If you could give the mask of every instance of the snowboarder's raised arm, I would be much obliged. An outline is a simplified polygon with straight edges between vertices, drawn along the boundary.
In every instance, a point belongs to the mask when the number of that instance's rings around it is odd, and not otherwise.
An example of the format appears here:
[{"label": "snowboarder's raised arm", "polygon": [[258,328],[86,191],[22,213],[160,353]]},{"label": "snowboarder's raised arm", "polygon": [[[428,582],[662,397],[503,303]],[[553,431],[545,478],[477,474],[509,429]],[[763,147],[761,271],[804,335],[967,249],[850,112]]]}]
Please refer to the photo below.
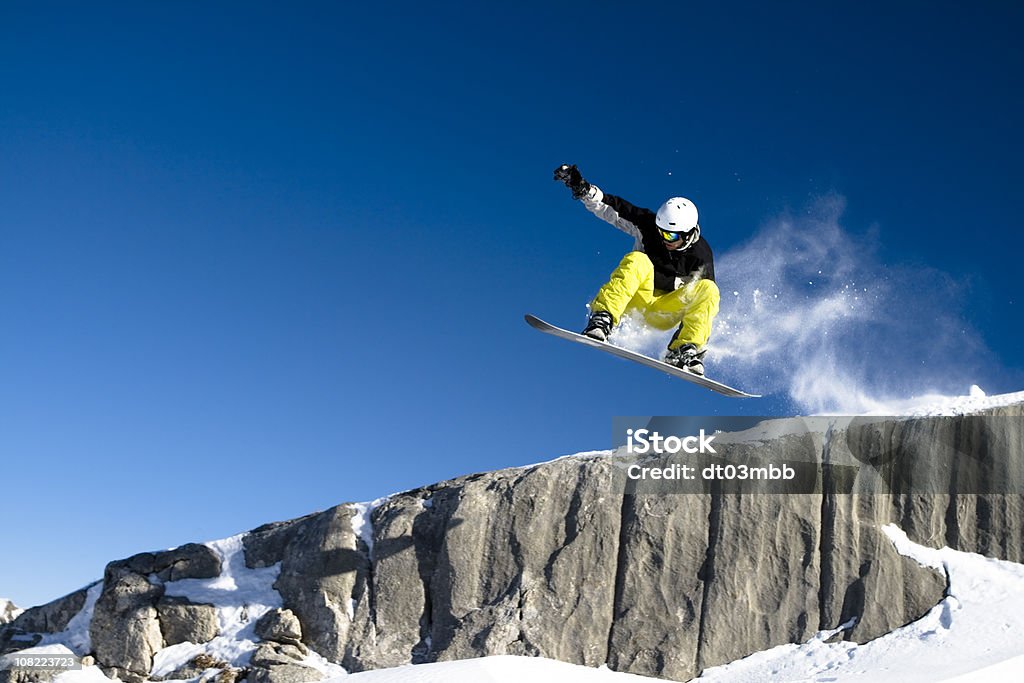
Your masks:
[{"label": "snowboarder's raised arm", "polygon": [[584,180],[576,165],[562,165],[555,169],[554,178],[564,183],[572,192],[573,198],[581,200],[586,208],[593,214],[626,233],[633,236],[639,249],[643,239],[639,227],[646,216],[650,218],[647,222],[653,221],[653,212],[645,208],[637,207],[626,200],[616,196],[604,193],[600,188]]}]

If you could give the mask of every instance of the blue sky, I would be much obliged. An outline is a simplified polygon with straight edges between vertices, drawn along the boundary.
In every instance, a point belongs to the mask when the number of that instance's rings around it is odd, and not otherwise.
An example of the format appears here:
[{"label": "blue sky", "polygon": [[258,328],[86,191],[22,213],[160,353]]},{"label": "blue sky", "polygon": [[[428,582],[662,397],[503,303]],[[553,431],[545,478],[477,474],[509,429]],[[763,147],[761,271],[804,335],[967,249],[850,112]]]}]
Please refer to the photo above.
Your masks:
[{"label": "blue sky", "polygon": [[[576,163],[592,182],[652,208],[673,194],[693,198],[716,255],[739,249],[780,215],[799,216],[822,197],[844,197],[843,229],[874,244],[873,269],[909,269],[956,283],[956,301],[917,291],[987,348],[978,376],[990,393],[1019,390],[1021,214],[1022,9],[1005,2],[965,10],[952,3],[717,4],[715,8],[605,3],[427,6],[421,3],[264,3],[18,4],[0,6],[0,481],[5,507],[0,594],[23,604],[42,603],[100,576],[105,562],[140,551],[227,536],[262,524],[451,477],[610,445],[612,416],[655,414],[786,414],[794,408],[784,393],[744,404],[537,334],[521,321],[526,311],[574,328],[584,321],[584,305],[631,242],[587,213],[550,176],[557,163]],[[888,339],[868,326],[857,337],[885,349]],[[912,393],[915,374],[893,367]],[[743,287],[719,271],[724,290]],[[928,324],[917,321],[913,333],[928,338]],[[893,305],[893,321],[913,312]]]}]

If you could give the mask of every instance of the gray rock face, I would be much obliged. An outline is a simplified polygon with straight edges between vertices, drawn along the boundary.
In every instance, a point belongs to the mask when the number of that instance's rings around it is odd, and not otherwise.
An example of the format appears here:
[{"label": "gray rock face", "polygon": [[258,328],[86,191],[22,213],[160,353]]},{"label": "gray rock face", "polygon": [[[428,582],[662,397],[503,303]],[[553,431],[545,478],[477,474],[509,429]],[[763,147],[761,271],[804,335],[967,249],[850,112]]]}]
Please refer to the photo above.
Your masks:
[{"label": "gray rock face", "polygon": [[302,636],[301,626],[299,620],[291,610],[283,609],[272,609],[259,619],[255,625],[255,633],[262,640],[298,646],[302,646],[301,640]]},{"label": "gray rock face", "polygon": [[186,680],[199,678],[200,683],[232,683],[243,676],[244,670],[232,667],[226,662],[215,658],[205,653],[198,655],[165,677],[151,677],[150,680],[159,681]]},{"label": "gray rock face", "polygon": [[301,622],[304,642],[317,652],[335,662],[346,662],[350,660],[347,649],[350,640],[348,634],[354,615],[355,605],[365,597],[366,579],[369,566],[366,547],[353,531],[351,520],[355,512],[350,506],[339,506],[307,518],[292,526],[292,535],[281,557],[281,571],[275,586],[286,604]]},{"label": "gray rock face", "polygon": [[151,583],[146,576],[137,573],[120,563],[110,563],[105,572],[103,590],[96,604],[90,628],[90,634],[96,659],[104,667],[130,683],[146,678],[152,666],[153,656],[164,645],[155,604],[163,595],[163,585]]},{"label": "gray rock face", "polygon": [[10,626],[30,633],[57,633],[63,631],[71,620],[82,608],[86,601],[87,587],[41,606],[33,607],[26,610],[11,622]]},{"label": "gray rock face", "polygon": [[[303,642],[353,671],[418,662],[501,654],[536,654],[593,666],[607,662],[615,670],[685,680],[706,669],[777,645],[805,640],[817,631],[852,623],[843,636],[863,643],[919,617],[944,596],[946,577],[897,554],[880,526],[897,521],[914,540],[1014,559],[1020,551],[1023,515],[1019,496],[984,493],[966,496],[920,495],[922,480],[935,490],[955,490],[956,459],[970,458],[974,473],[995,470],[1014,473],[1021,467],[1022,420],[995,419],[982,437],[983,422],[954,418],[926,418],[920,424],[856,423],[837,434],[813,433],[733,446],[729,457],[818,462],[850,460],[852,455],[888,463],[870,476],[887,478],[883,494],[864,484],[831,481],[844,472],[826,473],[816,492],[796,495],[730,493],[714,488],[705,494],[622,493],[621,472],[608,457],[567,458],[526,469],[513,469],[461,478],[391,497],[372,512],[373,548],[365,549],[350,525],[354,512],[344,506],[298,520],[260,528],[246,539],[247,562],[256,567],[282,562],[281,592],[302,623]],[[1020,406],[997,411],[999,418],[1024,416]],[[936,460],[935,443],[946,448]]]},{"label": "gray rock face", "polygon": [[197,544],[188,544],[175,549],[154,553],[141,553],[126,559],[110,563],[105,570],[103,589],[96,604],[90,627],[90,635],[96,660],[108,675],[116,675],[130,683],[143,680],[148,677],[155,653],[166,645],[161,625],[166,628],[172,640],[213,637],[216,633],[216,616],[209,606],[192,605],[170,598],[164,598],[163,582],[189,578],[211,578],[220,575],[221,565],[219,557],[208,547]]},{"label": "gray rock face", "polygon": [[155,606],[165,647],[184,642],[207,643],[218,635],[218,622],[216,608],[209,604],[194,604],[184,598],[172,596],[162,596]]},{"label": "gray rock face", "polygon": [[[82,609],[86,602],[88,590],[92,585],[41,606],[34,607],[22,612],[7,624],[0,624],[0,655],[11,653],[35,646],[42,640],[44,634],[55,634],[65,630],[71,621]],[[11,680],[27,681],[48,680],[57,674],[53,672],[28,672],[22,671],[5,674],[0,673],[0,683],[2,683],[5,675]]]},{"label": "gray rock face", "polygon": [[154,574],[160,581],[173,581],[189,578],[212,578],[218,576],[222,569],[219,557],[206,545],[190,543],[171,550],[154,553],[144,552],[114,563],[137,574],[147,575]]},{"label": "gray rock face", "polygon": [[321,513],[316,513],[283,522],[275,522],[263,525],[251,531],[243,538],[246,566],[250,568],[264,568],[280,562],[284,555],[287,547],[294,537],[297,529],[305,522]]},{"label": "gray rock face", "polygon": [[12,602],[6,599],[0,598],[0,626],[14,620],[22,611]]},{"label": "gray rock face", "polygon": [[[306,644],[355,671],[409,663],[502,654],[539,655],[594,666],[608,662],[613,669],[686,680],[705,668],[780,644],[801,640],[858,616],[850,637],[869,639],[917,618],[943,597],[945,578],[898,555],[875,522],[878,507],[860,505],[828,516],[828,524],[857,527],[848,544],[824,544],[822,525],[823,495],[621,495],[615,485],[615,466],[608,458],[564,459],[526,470],[507,470],[458,480],[392,497],[372,513],[374,548],[366,556],[349,523],[353,511],[338,507],[294,525],[277,561],[293,569],[277,585],[298,616]],[[334,559],[338,564],[314,564],[311,557]],[[326,581],[321,575],[343,570],[345,575]],[[335,547],[322,542],[332,527]],[[284,535],[286,526],[275,526],[271,533]],[[301,577],[309,571],[317,588]]]},{"label": "gray rock face", "polygon": [[[622,503],[613,492],[611,462],[597,459],[580,468],[578,461],[566,460],[524,471],[508,471],[498,479],[466,481],[458,498],[451,498],[429,511],[446,517],[435,566],[431,580],[431,642],[439,659],[461,659],[483,648],[496,654],[539,655],[595,666],[606,661],[608,638],[613,621]],[[488,566],[488,571],[474,575],[474,567]]]},{"label": "gray rock face", "polygon": [[252,683],[307,683],[322,680],[325,676],[315,669],[297,664],[286,664],[282,663],[267,667],[255,667],[250,670],[246,679]]},{"label": "gray rock face", "polygon": [[305,683],[322,680],[325,676],[319,671],[299,663],[304,655],[304,651],[295,645],[263,643],[257,649],[251,659],[250,669],[246,679],[253,683]]},{"label": "gray rock face", "polygon": [[38,644],[42,639],[44,635],[37,633],[29,633],[13,627],[0,628],[0,656],[32,647]]},{"label": "gray rock face", "polygon": [[[541,655],[570,662],[685,681],[706,668],[847,624],[843,637],[863,643],[920,617],[945,595],[946,577],[897,554],[881,527],[894,521],[918,544],[951,547],[1016,561],[1024,560],[1024,496],[1001,489],[1000,482],[1024,482],[1024,405],[991,410],[981,418],[927,418],[905,421],[863,420],[825,431],[722,444],[729,461],[825,462],[810,493],[779,495],[753,485],[743,494],[719,484],[685,495],[647,489],[626,493],[622,457],[578,456],[534,466],[468,476],[392,496],[368,514],[351,504],[249,531],[243,540],[247,567],[281,566],[276,587],[285,607],[266,614],[254,627],[261,642],[247,675],[252,683],[301,683],[323,677],[300,661],[309,648],[354,672],[404,664],[503,654]],[[174,551],[141,554],[109,565],[90,631],[98,663],[130,683],[149,672],[154,651],[168,643],[212,637],[210,611],[163,597],[163,580],[215,575],[220,561],[204,546],[184,546]],[[57,631],[79,599],[69,596],[14,622]]]},{"label": "gray rock face", "polygon": [[54,670],[47,671],[45,670],[38,671],[7,669],[0,669],[0,683],[50,683],[62,672]]}]

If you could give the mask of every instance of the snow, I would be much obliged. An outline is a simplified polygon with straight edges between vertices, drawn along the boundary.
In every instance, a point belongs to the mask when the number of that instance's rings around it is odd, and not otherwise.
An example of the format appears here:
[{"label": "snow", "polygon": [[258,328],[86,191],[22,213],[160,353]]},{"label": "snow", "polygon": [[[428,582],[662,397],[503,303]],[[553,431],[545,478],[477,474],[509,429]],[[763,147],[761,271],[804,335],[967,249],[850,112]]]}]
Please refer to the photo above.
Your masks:
[{"label": "snow", "polygon": [[938,394],[929,394],[900,401],[890,401],[880,402],[866,415],[944,416],[973,414],[984,410],[1006,406],[1024,402],[1024,392],[1019,392],[989,396],[977,385],[971,385],[967,396],[946,396]]},{"label": "snow", "polygon": [[675,330],[658,330],[648,325],[644,320],[642,316],[634,311],[627,311],[609,337],[608,342],[616,346],[634,351],[655,359],[662,359]]},{"label": "snow", "polygon": [[935,550],[913,543],[893,524],[883,528],[898,551],[922,564],[945,572],[950,582],[947,596],[921,619],[861,646],[850,642],[826,643],[833,632],[822,632],[804,644],[780,646],[720,667],[709,668],[698,680],[715,683],[741,683],[827,681],[834,683],[869,681],[876,683],[933,683],[941,681],[1024,681],[1024,565],[946,549]]},{"label": "snow", "polygon": [[387,500],[387,496],[368,502],[363,502],[350,504],[356,510],[351,520],[352,529],[355,535],[362,540],[368,549],[368,553],[372,556],[373,544],[373,529],[371,519],[372,511]]},{"label": "snow", "polygon": [[[41,644],[33,647],[17,651],[16,653],[11,653],[1,656],[0,661],[6,664],[6,660],[13,656],[38,656],[71,657],[77,654],[65,645],[59,644]],[[4,669],[1,665],[0,669]]]},{"label": "snow", "polygon": [[[205,544],[221,557],[222,571],[219,576],[208,579],[184,579],[165,583],[165,595],[184,597],[195,603],[207,603],[216,605],[219,625],[219,635],[208,643],[198,644],[189,642],[181,643],[160,650],[155,654],[152,675],[163,676],[186,664],[199,654],[206,654],[237,667],[247,666],[259,640],[255,633],[255,622],[270,610],[283,607],[283,599],[273,586],[280,573],[280,562],[269,567],[251,569],[245,566],[243,538],[245,534],[239,535]],[[329,676],[344,676],[346,670],[311,651],[301,663],[319,670]],[[364,515],[379,501],[363,504]]]},{"label": "snow", "polygon": [[[977,384],[966,385],[966,394],[923,391],[908,398],[894,396],[856,376],[853,371],[836,364],[833,355],[826,354],[815,345],[828,335],[827,329],[812,339],[803,339],[815,327],[807,325],[806,318],[845,320],[844,313],[831,310],[843,306],[835,301],[816,302],[812,309],[777,319],[773,325],[806,346],[814,346],[815,352],[785,380],[788,384],[786,390],[797,406],[815,415],[927,416],[968,414],[989,408],[1024,402],[1024,392],[990,396]],[[655,358],[661,358],[675,330],[661,331],[650,327],[635,313],[627,313],[611,334],[609,343]],[[760,391],[765,388],[756,368],[751,368],[738,377],[718,376],[714,367],[716,353],[733,361],[738,352],[728,345],[739,341],[734,337],[718,346],[711,340],[709,375],[716,379],[732,379],[734,385],[744,389]],[[778,375],[780,363],[774,362],[767,370]],[[752,296],[755,301],[760,301],[762,293],[755,289]]]},{"label": "snow", "polygon": [[11,600],[4,598],[0,598],[0,625],[11,621],[21,614],[24,610],[17,607]]},{"label": "snow", "polygon": [[58,633],[45,635],[38,645],[42,646],[56,644],[67,646],[77,655],[84,656],[92,650],[89,628],[96,603],[102,591],[103,585],[102,581],[98,581],[88,586],[85,603],[82,608],[69,622],[64,631]]},{"label": "snow", "polygon": [[[980,333],[970,327],[966,305],[968,284],[931,269],[883,262],[872,237],[843,227],[844,197],[834,194],[815,199],[801,213],[781,215],[769,221],[747,242],[719,255],[716,272],[723,300],[704,359],[709,377],[754,393],[786,397],[796,412],[818,414],[902,414],[903,396],[933,393],[942,398],[969,386],[981,371],[988,377],[1003,376],[998,359],[988,350]],[[633,313],[625,314],[608,342],[654,358],[661,358],[676,327],[664,332],[654,330]]]},{"label": "snow", "polygon": [[280,574],[280,563],[264,568],[251,569],[245,566],[243,541],[244,533],[206,544],[221,558],[222,571],[219,576],[208,579],[183,579],[165,583],[165,595],[184,597],[195,603],[207,603],[216,605],[219,625],[219,635],[207,644],[180,643],[156,652],[152,674],[165,676],[200,654],[204,653],[237,666],[245,666],[256,647],[255,622],[270,610],[284,606],[281,596],[272,586]]},{"label": "snow", "polygon": [[585,451],[557,456],[551,459],[530,464],[518,466],[512,469],[529,469],[566,459],[591,459],[608,457],[614,455],[614,450],[605,449],[599,450]]},{"label": "snow", "polygon": [[349,673],[341,666],[330,661],[311,650],[301,661],[300,664],[316,669],[324,674],[327,678],[347,678]]},{"label": "snow", "polygon": [[94,665],[84,667],[80,670],[76,670],[70,671],[57,675],[54,679],[53,683],[110,683],[110,680],[103,673],[100,667]]},{"label": "snow", "polygon": [[[482,658],[429,664],[412,665],[358,673],[345,677],[346,683],[519,683],[523,681],[557,681],[561,683],[636,683],[662,680],[636,675],[613,672],[605,667],[591,668],[538,657],[504,656],[494,656]],[[329,679],[324,683],[331,683],[337,679]]]},{"label": "snow", "polygon": [[[973,385],[966,396],[946,396],[931,394],[902,401],[875,405],[877,410],[859,415],[816,415],[809,419],[801,417],[787,418],[766,418],[753,427],[742,431],[716,433],[717,443],[745,443],[771,440],[786,436],[807,434],[811,431],[825,433],[848,426],[851,418],[862,417],[905,417],[954,416],[975,414],[985,410],[1024,403],[1024,392],[1020,392],[989,396],[977,385]],[[570,458],[575,459],[585,459],[606,458],[624,454],[624,447],[615,450],[611,449],[585,451],[560,456],[547,460],[520,466],[515,469],[528,469]]]},{"label": "snow", "polygon": [[[524,681],[557,681],[561,683],[646,683],[662,680],[647,677],[610,671],[607,667],[591,668],[538,657],[494,656],[482,658],[430,664],[413,665],[349,674],[335,665],[321,668],[328,676],[322,683],[517,683]],[[65,672],[55,678],[55,683],[109,683],[98,666],[86,666],[81,669]],[[68,650],[52,645],[55,649],[51,654],[69,654]],[[314,665],[309,661],[304,661],[308,665]]]}]

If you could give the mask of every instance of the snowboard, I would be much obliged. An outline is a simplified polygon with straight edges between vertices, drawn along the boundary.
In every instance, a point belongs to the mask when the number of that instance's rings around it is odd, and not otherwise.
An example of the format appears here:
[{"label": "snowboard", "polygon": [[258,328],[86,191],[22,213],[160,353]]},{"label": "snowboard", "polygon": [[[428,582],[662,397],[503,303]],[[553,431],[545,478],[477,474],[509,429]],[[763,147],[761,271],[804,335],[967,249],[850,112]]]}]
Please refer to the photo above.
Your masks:
[{"label": "snowboard", "polygon": [[624,359],[631,360],[711,390],[726,396],[740,398],[756,398],[760,395],[750,394],[710,379],[704,376],[694,374],[639,353],[560,328],[529,314],[525,314],[525,319],[530,326],[540,331],[566,340],[580,343],[606,352]]}]

